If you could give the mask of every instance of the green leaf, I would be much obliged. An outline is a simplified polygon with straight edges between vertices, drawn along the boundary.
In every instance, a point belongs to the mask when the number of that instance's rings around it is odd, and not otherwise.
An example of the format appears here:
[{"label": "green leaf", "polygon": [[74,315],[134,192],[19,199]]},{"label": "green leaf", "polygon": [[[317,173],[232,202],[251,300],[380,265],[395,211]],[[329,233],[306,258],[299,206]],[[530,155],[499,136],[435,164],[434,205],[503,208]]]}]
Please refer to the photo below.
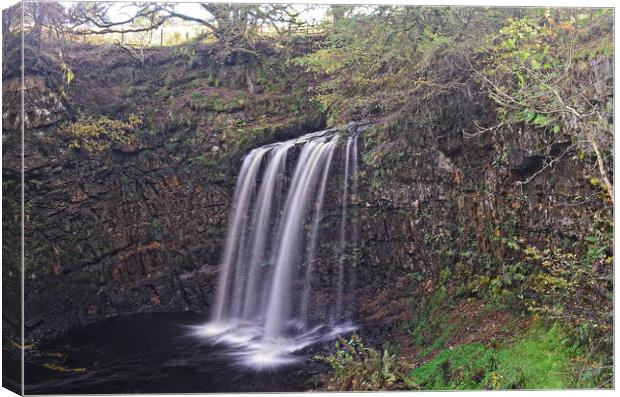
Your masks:
[{"label": "green leaf", "polygon": [[543,126],[547,125],[549,122],[549,118],[545,116],[538,114],[536,114],[536,115],[532,121],[533,124]]},{"label": "green leaf", "polygon": [[524,88],[526,84],[524,77],[518,72],[515,72],[515,74],[519,81],[519,86],[522,88]]}]

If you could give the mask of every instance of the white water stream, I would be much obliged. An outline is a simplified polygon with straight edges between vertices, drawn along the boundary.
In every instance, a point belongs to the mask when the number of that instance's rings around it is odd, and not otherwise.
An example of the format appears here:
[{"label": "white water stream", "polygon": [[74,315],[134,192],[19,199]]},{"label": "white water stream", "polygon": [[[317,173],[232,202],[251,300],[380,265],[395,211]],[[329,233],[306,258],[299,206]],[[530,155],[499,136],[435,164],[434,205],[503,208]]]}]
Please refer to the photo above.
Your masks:
[{"label": "white water stream", "polygon": [[[347,210],[350,197],[356,194],[357,182],[357,135],[350,136],[339,146],[339,136],[333,129],[306,135],[297,139],[258,148],[252,151],[245,157],[238,177],[221,264],[216,298],[211,321],[206,325],[194,328],[192,333],[216,343],[225,343],[231,347],[231,354],[243,364],[254,367],[273,367],[297,361],[301,356],[297,352],[314,343],[335,338],[339,334],[352,331],[355,327],[346,320],[344,298],[348,286],[346,249],[350,243],[354,244],[358,236],[347,236],[347,225],[357,223],[348,219]],[[317,247],[327,186],[332,176],[334,153],[343,149],[344,173],[340,174],[342,187],[339,239],[335,253],[337,270],[332,291],[334,304],[327,319],[317,323],[312,314],[314,300],[312,284],[316,276]],[[287,175],[287,169],[294,170],[291,175]],[[294,164],[286,163],[295,157]]]}]

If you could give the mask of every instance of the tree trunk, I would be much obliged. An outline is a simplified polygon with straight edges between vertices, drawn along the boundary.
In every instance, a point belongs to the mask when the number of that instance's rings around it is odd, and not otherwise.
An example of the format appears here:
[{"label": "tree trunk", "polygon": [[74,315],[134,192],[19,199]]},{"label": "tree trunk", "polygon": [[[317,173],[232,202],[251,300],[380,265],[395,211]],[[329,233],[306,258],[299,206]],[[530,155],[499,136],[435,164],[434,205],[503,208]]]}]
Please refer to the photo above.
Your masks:
[{"label": "tree trunk", "polygon": [[343,6],[336,5],[332,5],[332,10],[333,22],[336,23],[340,20],[344,18],[345,14],[345,9],[347,9]]},{"label": "tree trunk", "polygon": [[605,166],[604,160],[597,143],[594,134],[590,130],[586,130],[586,136],[588,140],[592,146],[595,152],[597,159],[597,163],[600,174],[611,198],[612,204],[614,204],[614,193],[613,186],[608,176]]}]

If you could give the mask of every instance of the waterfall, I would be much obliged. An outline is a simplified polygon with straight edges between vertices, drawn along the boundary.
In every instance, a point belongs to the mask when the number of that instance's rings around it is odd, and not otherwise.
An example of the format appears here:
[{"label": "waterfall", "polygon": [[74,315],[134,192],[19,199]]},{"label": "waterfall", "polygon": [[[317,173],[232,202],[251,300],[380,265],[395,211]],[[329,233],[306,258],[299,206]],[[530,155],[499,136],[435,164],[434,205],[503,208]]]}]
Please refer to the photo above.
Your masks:
[{"label": "waterfall", "polygon": [[319,224],[321,220],[325,189],[333,154],[333,150],[330,150],[328,156],[327,163],[323,172],[320,188],[318,195],[318,201],[313,218],[310,235],[309,246],[307,251],[306,264],[306,271],[304,285],[304,290],[302,298],[302,302],[300,310],[301,316],[304,320],[304,325],[307,325],[308,318],[308,310],[314,265],[316,253],[316,248],[318,240]]},{"label": "waterfall", "polygon": [[257,216],[256,225],[252,247],[252,252],[248,263],[250,270],[249,277],[246,284],[247,288],[245,300],[243,306],[243,318],[249,319],[253,317],[258,310],[257,303],[261,301],[262,290],[256,291],[260,284],[261,276],[260,271],[268,259],[269,252],[267,250],[268,237],[271,231],[271,226],[270,221],[274,198],[279,201],[283,191],[281,191],[287,154],[291,146],[291,143],[285,143],[276,148],[273,157],[266,168],[258,199],[256,203],[255,212]]},{"label": "waterfall", "polygon": [[[352,155],[352,182],[351,195],[352,199],[359,203],[358,192],[358,147],[359,135],[357,132],[354,136]],[[350,247],[355,250],[358,248],[359,238],[359,218],[358,210],[356,207],[354,216],[351,217],[351,228],[352,234],[350,242]],[[357,286],[357,263],[351,263],[349,267],[349,272],[350,276],[348,280],[348,290],[351,291],[350,297],[354,300],[357,298],[356,293],[358,289]],[[359,261],[359,252],[355,251],[351,253],[354,261]]]},{"label": "waterfall", "polygon": [[[341,212],[338,255],[338,274],[336,288],[336,304],[332,315],[333,321],[342,321],[344,314],[344,300],[345,288],[347,285],[346,274],[347,266],[350,274],[349,281],[352,281],[355,272],[351,269],[350,256],[352,254],[349,249],[351,245],[347,238],[347,225],[350,220],[353,227],[354,233],[351,243],[355,243],[357,239],[357,230],[356,219],[351,219],[348,215],[349,198],[357,196],[357,181],[358,153],[357,144],[359,136],[355,133],[347,138],[344,162],[345,164],[343,178],[343,189],[341,199]],[[352,188],[349,192],[349,183],[352,179]]]},{"label": "waterfall", "polygon": [[[344,249],[347,245],[348,203],[357,186],[357,135],[347,136],[346,145],[339,145],[339,135],[335,129],[306,135],[297,139],[253,149],[244,159],[238,177],[229,218],[227,236],[223,252],[211,322],[195,330],[195,334],[210,338],[213,342],[232,345],[241,363],[257,367],[279,365],[294,360],[293,353],[313,343],[334,338],[337,334],[355,329],[351,323],[344,321],[347,261]],[[334,308],[327,316],[316,313],[313,283],[317,269],[316,263],[325,200],[335,151],[342,147],[345,164],[340,207],[338,260],[329,266],[337,267],[336,285],[331,290],[336,301]],[[353,181],[353,192],[349,192],[349,181]]]},{"label": "waterfall", "polygon": [[253,151],[246,157],[243,163],[237,183],[233,200],[233,206],[232,215],[229,221],[229,228],[225,245],[222,263],[222,270],[218,282],[219,287],[215,306],[214,317],[215,321],[220,321],[224,318],[225,310],[225,306],[229,301],[230,290],[233,277],[232,271],[236,270],[233,259],[236,250],[240,244],[240,241],[245,234],[245,230],[242,226],[247,219],[250,199],[256,180],[256,176],[261,162],[266,150],[261,148]]},{"label": "waterfall", "polygon": [[344,291],[345,258],[346,242],[346,227],[348,203],[349,168],[350,156],[352,139],[349,137],[346,144],[344,176],[343,181],[343,190],[341,200],[341,204],[342,208],[341,213],[340,228],[338,254],[338,275],[336,287],[337,292],[335,310],[332,321],[336,321],[342,318]]}]

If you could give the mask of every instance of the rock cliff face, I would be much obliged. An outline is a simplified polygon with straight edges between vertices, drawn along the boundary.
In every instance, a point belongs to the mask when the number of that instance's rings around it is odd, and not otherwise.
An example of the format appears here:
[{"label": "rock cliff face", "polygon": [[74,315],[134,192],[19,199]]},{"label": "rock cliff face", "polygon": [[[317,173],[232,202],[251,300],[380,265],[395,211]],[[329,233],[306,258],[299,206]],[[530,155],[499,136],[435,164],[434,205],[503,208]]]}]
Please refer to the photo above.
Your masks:
[{"label": "rock cliff face", "polygon": [[[206,169],[198,167],[184,167],[183,159],[174,159],[159,140],[144,142],[132,147],[117,147],[103,154],[74,154],[59,136],[57,122],[66,117],[58,101],[45,98],[54,98],[54,93],[43,89],[32,93],[33,99],[27,114],[25,171],[26,203],[26,326],[33,334],[60,331],[69,326],[116,314],[158,310],[182,310],[203,308],[212,289],[212,275],[216,270],[220,240],[224,232],[231,187],[226,182],[212,183]],[[5,153],[5,183],[17,187],[19,171],[19,153]],[[19,131],[10,124],[4,136],[11,140],[18,139]],[[4,113],[9,118],[14,118],[13,108]]]},{"label": "rock cliff face", "polygon": [[[97,60],[74,70],[77,76],[63,100],[58,85],[33,71],[27,69],[25,99],[25,295],[26,333],[28,339],[55,335],[71,327],[116,315],[155,311],[207,311],[211,304],[221,247],[226,234],[226,224],[239,160],[248,149],[235,149],[239,143],[216,132],[216,128],[233,129],[251,118],[243,99],[261,101],[246,87],[252,77],[244,60],[222,66],[214,75],[215,84],[200,76],[212,73],[211,69],[156,59],[142,68],[123,65],[128,61],[114,52],[111,62],[97,66]],[[5,195],[3,222],[5,234],[16,236],[3,249],[7,292],[12,290],[12,307],[18,307],[20,262],[19,248],[21,146],[19,77],[3,82],[4,191]],[[63,129],[70,122],[80,122],[73,114],[73,109],[94,118],[105,113],[111,120],[132,112],[140,112],[146,122],[139,136],[130,142],[105,137],[111,146],[104,150],[89,151],[70,145],[77,140]],[[314,110],[292,117],[272,109],[263,115],[264,123],[256,134],[258,141],[247,145],[259,145],[322,128],[322,116]],[[162,89],[162,73],[181,73],[170,85],[179,89],[169,100],[178,101],[188,120],[169,121],[179,115],[164,107],[152,92],[125,93],[118,93],[126,84],[148,84],[153,90]],[[12,330],[6,334],[19,334],[19,311],[7,310]],[[186,79],[181,72],[197,74],[196,79]],[[108,73],[114,73],[117,82],[110,83]],[[162,113],[165,121],[157,123]]]},{"label": "rock cliff face", "polygon": [[[35,73],[26,75],[25,193],[25,302],[27,338],[48,337],[74,326],[116,315],[153,311],[208,310],[212,300],[221,249],[239,161],[249,148],[318,130],[323,126],[322,116],[314,110],[293,111],[254,102],[262,89],[248,82],[260,78],[235,62],[212,73],[206,60],[191,60],[199,65],[178,64],[169,54],[154,54],[142,69],[119,61],[91,62],[75,69],[76,81],[65,99],[54,85]],[[416,98],[399,114],[379,122],[361,135],[359,190],[353,200],[348,235],[357,235],[358,246],[350,255],[351,299],[362,299],[354,308],[360,322],[402,318],[402,292],[428,294],[443,269],[467,273],[486,265],[480,261],[468,261],[465,252],[483,252],[500,264],[509,254],[497,240],[516,228],[525,233],[531,241],[582,239],[590,225],[569,202],[577,189],[586,197],[595,191],[582,176],[580,163],[564,155],[552,169],[543,169],[542,160],[561,157],[562,143],[543,152],[544,132],[510,131],[500,136],[485,133],[466,139],[462,126],[493,124],[493,106],[472,85],[435,96],[431,104]],[[133,143],[111,142],[110,148],[99,153],[70,148],[71,139],[63,130],[64,121],[75,120],[74,111],[112,116],[141,110],[150,123]],[[20,131],[18,83],[13,79],[3,82],[5,234],[19,236]],[[324,231],[337,230],[340,204],[338,178],[333,178],[325,204]],[[316,282],[316,290],[327,289],[334,274],[334,259],[327,248],[337,240],[328,238],[320,256],[321,277]],[[15,281],[19,267],[18,239],[6,241],[4,275]],[[255,139],[240,147],[234,133],[240,128]],[[432,106],[431,120],[413,116]],[[165,91],[161,80],[174,79]],[[17,328],[18,319],[9,319]]]},{"label": "rock cliff face", "polygon": [[600,189],[590,182],[593,159],[582,161],[577,157],[575,143],[560,141],[541,129],[509,129],[481,132],[470,127],[498,125],[493,105],[474,80],[455,65],[439,73],[462,82],[462,87],[414,98],[401,112],[366,133],[357,210],[360,228],[359,278],[363,280],[360,293],[365,298],[357,317],[370,320],[380,319],[386,326],[397,325],[417,310],[419,302],[437,290],[441,280],[458,280],[451,292],[467,298],[490,286],[470,283],[481,273],[501,281],[502,288],[510,288],[514,266],[522,266],[522,253],[513,244],[579,252],[587,236],[592,233],[595,214],[610,214],[611,202],[600,199]]},{"label": "rock cliff face", "polygon": [[[358,221],[351,224],[349,235],[357,233],[359,243],[348,261],[357,283],[351,293],[361,300],[353,306],[360,323],[378,324],[394,331],[419,309],[419,303],[431,296],[441,284],[451,281],[451,292],[462,298],[481,296],[490,290],[489,280],[497,280],[497,294],[506,293],[517,282],[513,277],[530,277],[521,249],[528,246],[586,254],[587,236],[594,234],[594,219],[602,214],[608,216],[612,207],[610,200],[602,199],[601,189],[591,183],[593,159],[579,159],[575,142],[561,141],[542,129],[508,129],[481,132],[472,126],[493,126],[498,124],[493,104],[482,92],[476,81],[464,72],[467,68],[456,63],[442,70],[438,65],[439,79],[460,81],[459,87],[446,90],[430,90],[411,100],[400,112],[377,123],[361,135],[363,141],[358,193],[348,213]],[[338,197],[332,197],[325,223],[325,231],[337,230]],[[334,258],[323,257],[323,272],[330,278],[330,265]],[[599,290],[591,296],[602,296]]]}]

